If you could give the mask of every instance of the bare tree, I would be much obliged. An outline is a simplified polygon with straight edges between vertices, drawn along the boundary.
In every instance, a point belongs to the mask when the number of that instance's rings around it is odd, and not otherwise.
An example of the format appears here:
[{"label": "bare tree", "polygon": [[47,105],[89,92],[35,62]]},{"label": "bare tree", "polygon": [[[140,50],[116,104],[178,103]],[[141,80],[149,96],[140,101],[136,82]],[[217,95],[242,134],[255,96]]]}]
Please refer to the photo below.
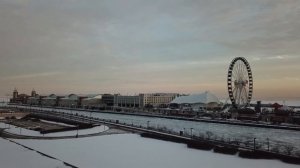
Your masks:
[{"label": "bare tree", "polygon": [[279,153],[280,150],[278,149],[280,148],[279,144],[275,144],[271,149],[271,151],[275,153]]},{"label": "bare tree", "polygon": [[199,138],[204,139],[205,137],[206,136],[202,133],[199,133]]},{"label": "bare tree", "polygon": [[214,134],[210,131],[206,131],[207,139],[210,139],[213,135]]},{"label": "bare tree", "polygon": [[295,152],[295,156],[300,157],[300,151],[296,151],[298,152]]},{"label": "bare tree", "polygon": [[222,135],[222,137],[220,139],[221,142],[224,142],[225,140],[224,135]]},{"label": "bare tree", "polygon": [[289,144],[285,144],[287,145],[284,145],[284,153],[287,155],[291,155],[293,150],[294,150],[295,147]]}]

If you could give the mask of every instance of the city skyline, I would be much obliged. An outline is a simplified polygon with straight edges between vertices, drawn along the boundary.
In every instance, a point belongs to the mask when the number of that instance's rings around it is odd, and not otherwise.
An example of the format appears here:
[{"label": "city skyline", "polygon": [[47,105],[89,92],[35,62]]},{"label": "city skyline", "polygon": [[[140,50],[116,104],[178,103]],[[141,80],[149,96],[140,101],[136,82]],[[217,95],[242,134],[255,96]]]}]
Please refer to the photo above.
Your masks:
[{"label": "city skyline", "polygon": [[158,92],[189,93],[199,93],[209,90],[221,98],[227,98],[227,70],[232,59],[239,56],[244,57],[249,61],[254,76],[254,99],[300,99],[300,55],[300,20],[300,1],[294,0],[268,0],[250,1],[186,1],[177,0],[167,1],[145,1],[131,0],[126,2],[121,0],[111,1],[74,1],[0,0],[0,95],[10,94],[16,86],[20,92],[30,93],[33,88],[39,93],[44,94],[56,93],[60,94],[75,93],[111,93],[132,94]]}]

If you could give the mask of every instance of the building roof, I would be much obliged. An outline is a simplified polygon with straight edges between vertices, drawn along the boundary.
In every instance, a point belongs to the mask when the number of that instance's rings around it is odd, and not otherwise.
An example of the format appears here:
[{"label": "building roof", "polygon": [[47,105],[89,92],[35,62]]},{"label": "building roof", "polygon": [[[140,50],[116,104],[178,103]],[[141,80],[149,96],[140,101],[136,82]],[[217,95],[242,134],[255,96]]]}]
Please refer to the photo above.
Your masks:
[{"label": "building roof", "polygon": [[85,100],[89,100],[98,99],[102,99],[102,95],[100,94],[96,95],[89,95],[89,97],[82,99]]},{"label": "building roof", "polygon": [[200,94],[196,94],[185,96],[181,96],[174,99],[171,103],[182,104],[195,104],[200,103],[204,104],[213,103],[220,103],[219,99],[213,94],[211,92],[207,91],[205,92]]}]

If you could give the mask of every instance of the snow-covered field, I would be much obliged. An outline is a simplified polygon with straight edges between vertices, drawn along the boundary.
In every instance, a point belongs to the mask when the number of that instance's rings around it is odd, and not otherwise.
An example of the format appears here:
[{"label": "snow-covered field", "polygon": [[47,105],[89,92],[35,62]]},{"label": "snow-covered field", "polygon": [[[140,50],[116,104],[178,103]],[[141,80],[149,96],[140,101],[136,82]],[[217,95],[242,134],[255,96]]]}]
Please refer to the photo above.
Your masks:
[{"label": "snow-covered field", "polygon": [[[187,148],[185,144],[174,143],[170,142],[157,140],[153,139],[143,138],[135,134],[117,134],[113,135],[101,136],[74,139],[52,140],[15,140],[18,142],[25,145],[65,161],[79,167],[86,168],[104,167],[107,168],[168,168],[194,168],[198,167],[213,168],[254,168],[299,168],[299,165],[288,164],[277,160],[267,160],[243,159],[236,156],[220,154],[214,153],[210,151],[204,151]],[[23,166],[22,166],[22,168],[28,168]]]},{"label": "snow-covered field", "polygon": [[0,167],[3,168],[70,168],[63,164],[63,162],[49,158],[43,156],[36,152],[22,147],[16,144],[12,143],[7,140],[0,138]]}]

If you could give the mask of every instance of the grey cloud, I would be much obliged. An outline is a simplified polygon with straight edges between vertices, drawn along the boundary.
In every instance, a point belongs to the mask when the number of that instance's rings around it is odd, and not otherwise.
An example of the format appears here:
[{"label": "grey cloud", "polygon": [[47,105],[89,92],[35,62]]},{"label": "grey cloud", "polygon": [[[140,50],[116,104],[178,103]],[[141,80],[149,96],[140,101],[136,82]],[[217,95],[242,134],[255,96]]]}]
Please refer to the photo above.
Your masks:
[{"label": "grey cloud", "polygon": [[[272,66],[277,65],[284,70],[284,74],[292,73],[293,78],[296,74],[288,70],[292,68],[298,70],[295,66],[299,61],[300,28],[299,15],[300,1],[296,0],[201,0],[197,1],[191,0],[155,0],[151,1],[137,0],[89,0],[85,1],[79,0],[25,0],[0,0],[0,78],[10,77],[15,79],[10,81],[4,80],[7,86],[16,85],[17,77],[31,76],[33,85],[45,84],[49,92],[51,86],[60,91],[68,84],[74,83],[74,89],[86,90],[86,86],[97,91],[108,87],[112,90],[111,86],[120,87],[126,82],[126,89],[133,90],[140,88],[134,84],[139,82],[144,90],[148,78],[154,79],[151,84],[168,85],[173,82],[178,82],[180,86],[186,85],[195,88],[197,84],[204,83],[223,83],[226,75],[227,65],[234,56],[244,56],[252,60],[254,69],[270,73],[278,72]],[[51,85],[36,79],[29,74],[45,74],[58,71],[62,74],[48,75]],[[291,58],[285,56],[293,56],[293,61],[287,61]],[[0,92],[6,92],[7,87]],[[25,84],[30,85],[29,79]],[[280,76],[273,75],[274,79]]]}]

